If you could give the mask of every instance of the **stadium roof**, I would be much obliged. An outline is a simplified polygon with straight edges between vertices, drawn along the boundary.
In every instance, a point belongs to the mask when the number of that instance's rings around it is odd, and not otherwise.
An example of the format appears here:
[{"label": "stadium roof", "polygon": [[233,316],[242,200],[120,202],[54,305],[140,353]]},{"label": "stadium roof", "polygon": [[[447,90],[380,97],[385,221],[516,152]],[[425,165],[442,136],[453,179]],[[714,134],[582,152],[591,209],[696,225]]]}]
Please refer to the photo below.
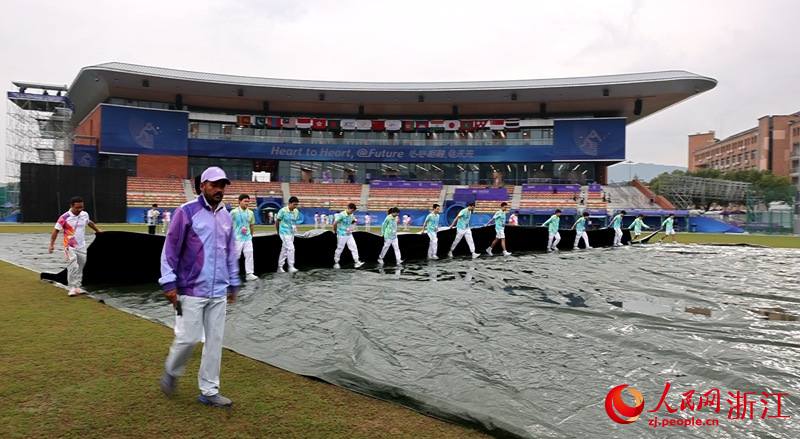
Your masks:
[{"label": "stadium roof", "polygon": [[83,68],[69,88],[68,96],[76,107],[72,122],[80,122],[99,104],[112,97],[117,98],[175,103],[180,98],[181,103],[193,109],[225,110],[233,114],[242,112],[267,113],[274,115],[395,117],[410,116],[449,117],[491,116],[534,117],[626,117],[630,123],[715,87],[717,80],[684,71],[672,71],[551,79],[449,82],[358,82],[275,79],[196,72],[112,62]]}]

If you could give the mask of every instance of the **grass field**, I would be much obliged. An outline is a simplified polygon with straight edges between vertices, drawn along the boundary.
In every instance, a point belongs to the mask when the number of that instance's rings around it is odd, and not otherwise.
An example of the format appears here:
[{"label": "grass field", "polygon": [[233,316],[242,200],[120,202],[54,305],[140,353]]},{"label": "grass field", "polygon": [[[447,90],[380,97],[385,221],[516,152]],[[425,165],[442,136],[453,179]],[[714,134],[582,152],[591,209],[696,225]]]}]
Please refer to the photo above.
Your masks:
[{"label": "grass field", "polygon": [[0,395],[0,438],[45,438],[64,437],[87,438],[234,437],[349,438],[485,438],[481,433],[431,418],[390,403],[363,396],[322,382],[292,374],[226,350],[222,353],[222,393],[235,401],[232,409],[215,408],[197,403],[197,374],[200,350],[196,349],[174,398],[166,398],[159,389],[158,382],[173,334],[171,329],[112,308],[85,297],[69,298],[64,290],[40,281],[37,273],[0,261],[0,275],[5,280],[0,295],[4,304],[0,309],[0,359],[0,374],[3,378]]},{"label": "grass field", "polygon": [[[677,239],[679,243],[686,244],[694,243],[699,244],[751,244],[782,248],[800,248],[800,236],[743,234],[715,234],[693,233],[679,233]],[[0,233],[50,233],[53,229],[53,224],[0,224]],[[97,224],[101,229],[112,231],[126,231],[147,233],[147,225],[137,224],[119,223],[121,224]],[[275,233],[275,226],[256,225],[256,233]],[[302,225],[297,227],[301,231],[312,230],[313,226]],[[379,233],[380,228],[378,224],[370,229],[374,233]],[[420,232],[420,227],[411,227],[410,232]],[[649,242],[654,242],[664,235],[660,234]],[[86,233],[93,233],[89,229]],[[156,230],[160,232],[160,227]],[[666,240],[671,241],[671,237]]]}]

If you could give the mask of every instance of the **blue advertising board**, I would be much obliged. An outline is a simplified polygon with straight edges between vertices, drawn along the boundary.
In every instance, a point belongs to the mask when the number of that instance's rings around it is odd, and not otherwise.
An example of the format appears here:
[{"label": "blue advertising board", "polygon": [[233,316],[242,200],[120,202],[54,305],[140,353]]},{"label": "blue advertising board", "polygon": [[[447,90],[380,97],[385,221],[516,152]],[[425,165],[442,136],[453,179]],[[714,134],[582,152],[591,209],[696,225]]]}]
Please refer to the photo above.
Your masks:
[{"label": "blue advertising board", "polygon": [[200,157],[243,158],[306,161],[388,162],[475,163],[540,162],[567,161],[624,160],[625,150],[625,119],[583,119],[579,120],[555,120],[554,125],[554,145],[515,145],[511,144],[467,146],[463,145],[424,146],[402,145],[364,145],[297,143],[275,143],[203,139],[188,139],[188,155]]},{"label": "blue advertising board", "polygon": [[470,163],[493,162],[527,162],[552,160],[553,146],[509,145],[456,146],[364,145],[328,145],[297,143],[266,143],[197,139],[189,139],[189,155],[203,157],[226,157],[308,161],[388,162],[429,162],[440,163],[455,162]]},{"label": "blue advertising board", "polygon": [[566,161],[609,160],[625,160],[625,138],[626,118],[614,118],[612,119],[588,119],[554,120],[554,132],[555,160]]},{"label": "blue advertising board", "polygon": [[108,153],[146,154],[182,156],[187,155],[188,136],[187,132],[188,122],[188,112],[147,109],[103,104],[101,108],[101,152]]},{"label": "blue advertising board", "polygon": [[95,146],[74,144],[73,147],[73,161],[72,165],[78,167],[97,167],[97,149]]}]

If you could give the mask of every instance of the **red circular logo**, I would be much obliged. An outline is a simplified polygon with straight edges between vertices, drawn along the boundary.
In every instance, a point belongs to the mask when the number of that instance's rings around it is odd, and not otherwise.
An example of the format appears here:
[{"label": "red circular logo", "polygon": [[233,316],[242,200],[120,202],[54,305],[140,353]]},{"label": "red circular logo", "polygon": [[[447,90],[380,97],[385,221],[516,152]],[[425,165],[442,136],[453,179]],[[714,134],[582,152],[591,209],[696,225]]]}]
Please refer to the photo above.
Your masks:
[{"label": "red circular logo", "polygon": [[[633,388],[626,389],[634,396],[636,405],[632,408],[623,402],[621,396],[621,391],[629,386],[624,384],[613,388],[608,394],[605,401],[605,408],[609,417],[616,422],[622,424],[628,424],[637,420],[644,408],[644,402],[642,394]],[[624,419],[617,415],[617,411],[621,415],[629,419]]]}]

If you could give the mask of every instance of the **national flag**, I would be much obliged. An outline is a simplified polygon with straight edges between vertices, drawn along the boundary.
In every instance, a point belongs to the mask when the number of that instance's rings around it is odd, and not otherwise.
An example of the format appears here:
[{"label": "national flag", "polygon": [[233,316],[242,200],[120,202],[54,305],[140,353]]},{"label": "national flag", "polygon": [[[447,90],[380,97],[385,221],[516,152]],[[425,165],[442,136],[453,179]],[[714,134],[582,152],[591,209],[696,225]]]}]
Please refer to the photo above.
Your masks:
[{"label": "national flag", "polygon": [[356,129],[362,131],[366,131],[371,130],[372,126],[372,120],[360,119],[356,121]]},{"label": "national flag", "polygon": [[282,119],[279,117],[267,117],[266,124],[267,128],[281,128],[282,124]]},{"label": "national flag", "polygon": [[331,119],[327,120],[327,129],[330,131],[341,131],[342,127],[341,120],[329,120]]},{"label": "national flag", "polygon": [[371,124],[371,127],[372,131],[384,131],[385,129],[385,120],[373,120]]},{"label": "national flag", "polygon": [[296,128],[296,119],[293,117],[286,117],[282,118],[282,127],[285,128],[292,129]]},{"label": "national flag", "polygon": [[505,122],[505,127],[507,131],[511,132],[520,130],[520,120],[518,119],[507,119]]},{"label": "national flag", "polygon": [[475,125],[473,120],[460,120],[460,129],[463,131],[474,131],[475,129]]},{"label": "national flag", "polygon": [[247,127],[251,126],[252,122],[252,117],[248,115],[238,115],[237,118],[237,126],[240,127]]},{"label": "national flag", "polygon": [[428,131],[428,130],[430,126],[430,122],[428,121],[415,121],[415,130],[423,132]]},{"label": "national flag", "polygon": [[313,119],[312,125],[312,129],[317,130],[325,130],[327,127],[327,120],[325,119]]},{"label": "national flag", "polygon": [[474,123],[475,130],[486,130],[490,128],[489,121],[487,120],[475,120]]},{"label": "national flag", "polygon": [[254,119],[253,126],[256,128],[262,129],[266,127],[266,116],[255,116]]},{"label": "national flag", "polygon": [[404,120],[403,122],[402,120],[403,130],[405,132],[414,132],[416,129],[416,122],[412,120]]},{"label": "national flag", "polygon": [[445,121],[443,120],[433,120],[429,121],[429,127],[430,131],[435,132],[437,132],[444,131],[445,127]]},{"label": "national flag", "polygon": [[311,128],[312,124],[312,119],[310,118],[297,118],[296,121],[296,127],[299,129],[306,129]]},{"label": "national flag", "polygon": [[458,131],[460,128],[460,121],[458,120],[445,120],[444,122],[444,126],[446,131]]},{"label": "national flag", "polygon": [[401,121],[399,120],[386,120],[385,123],[385,130],[390,131],[399,131],[402,125]]},{"label": "national flag", "polygon": [[356,129],[357,121],[354,119],[345,119],[341,120],[341,125],[343,130],[354,130]]},{"label": "national flag", "polygon": [[503,130],[505,127],[505,120],[491,120],[490,125],[492,130]]}]

